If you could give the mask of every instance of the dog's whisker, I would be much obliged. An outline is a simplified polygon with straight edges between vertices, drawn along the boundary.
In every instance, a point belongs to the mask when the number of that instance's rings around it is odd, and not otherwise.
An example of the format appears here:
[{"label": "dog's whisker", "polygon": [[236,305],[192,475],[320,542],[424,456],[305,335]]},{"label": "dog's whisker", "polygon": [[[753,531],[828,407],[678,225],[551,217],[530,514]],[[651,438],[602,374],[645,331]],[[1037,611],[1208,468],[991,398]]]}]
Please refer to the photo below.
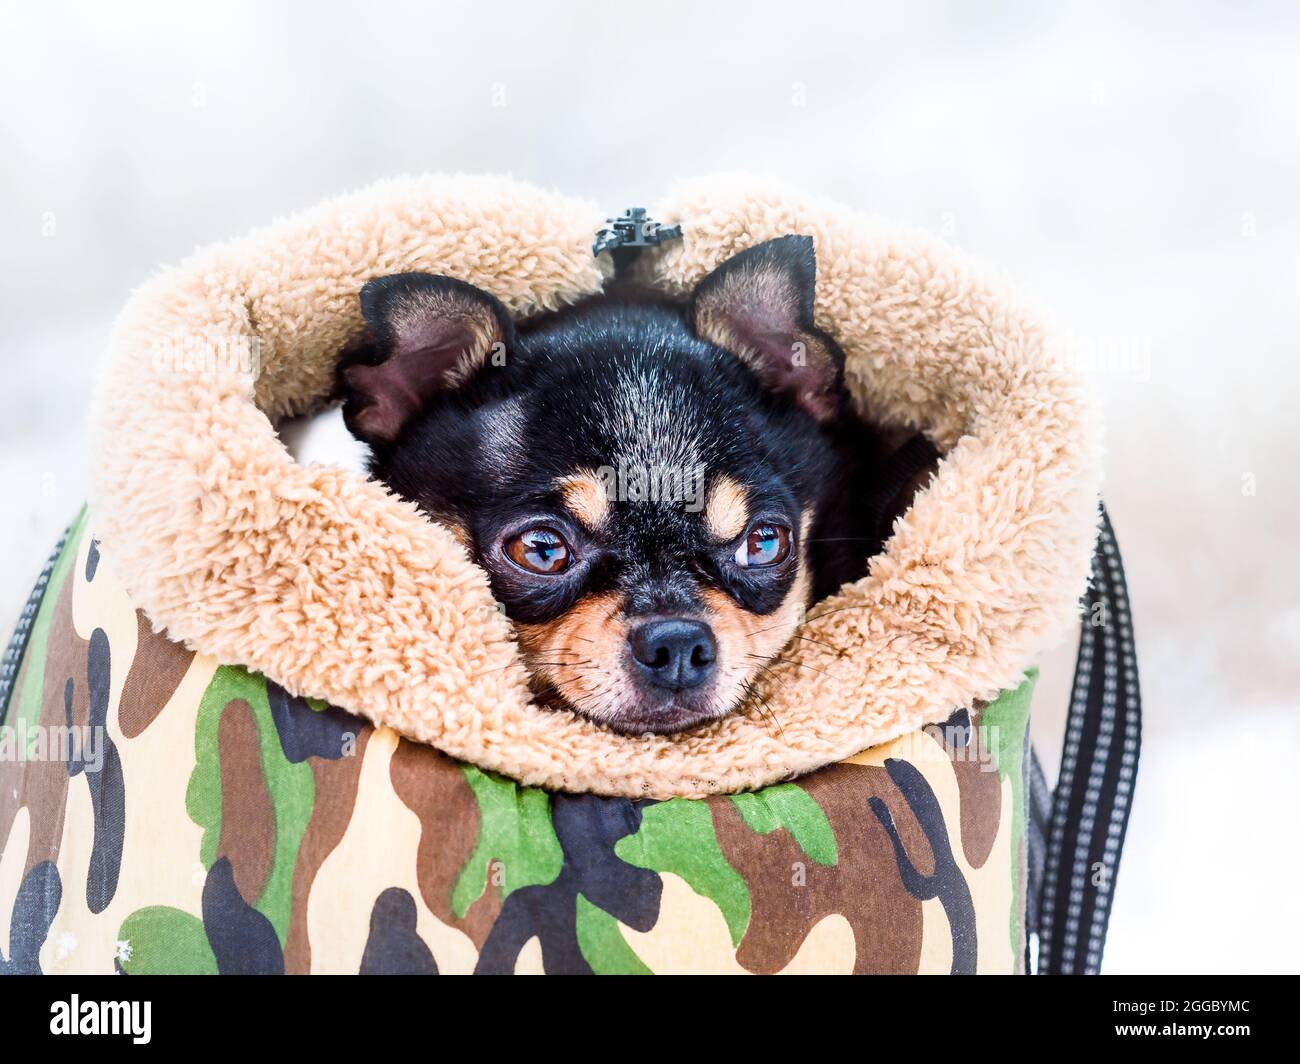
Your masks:
[{"label": "dog's whisker", "polygon": [[759,700],[765,708],[768,716],[775,725],[781,737],[782,742],[788,743],[782,725],[771,706],[769,701],[761,695],[758,695]]},{"label": "dog's whisker", "polygon": [[[765,661],[769,660],[773,662],[792,665],[809,669],[829,677],[829,674],[822,670],[793,658],[779,657],[771,659],[761,659]],[[748,654],[745,656],[756,659],[758,659],[762,656],[753,654]]]},{"label": "dog's whisker", "polygon": [[517,661],[513,661],[504,665],[490,668],[475,674],[473,679],[477,679],[496,671],[502,671],[520,664],[523,664],[526,670],[528,667],[528,663]]},{"label": "dog's whisker", "polygon": [[871,604],[855,604],[824,611],[815,615],[810,615],[806,618],[806,622],[812,622],[839,613],[854,610],[859,610],[873,608]]},{"label": "dog's whisker", "polygon": [[746,696],[757,699],[760,704],[757,708],[761,716],[772,721],[780,734],[783,742],[786,741],[783,728],[768,700],[758,693],[752,681],[746,681],[745,686]]},{"label": "dog's whisker", "polygon": [[754,658],[758,661],[756,668],[768,676],[777,684],[779,688],[783,689],[785,685],[783,678],[772,669],[765,659],[758,659],[758,655],[747,655]]},{"label": "dog's whisker", "polygon": [[829,642],[797,634],[792,638],[802,641],[814,643],[825,647],[834,651],[839,655],[844,654],[842,649]]},{"label": "dog's whisker", "polygon": [[[792,639],[815,643],[826,647],[839,653],[840,649],[831,643],[796,633],[791,636]],[[751,640],[758,635],[764,632],[773,630],[782,626],[774,626],[773,628],[761,629],[753,633],[750,637]]]}]

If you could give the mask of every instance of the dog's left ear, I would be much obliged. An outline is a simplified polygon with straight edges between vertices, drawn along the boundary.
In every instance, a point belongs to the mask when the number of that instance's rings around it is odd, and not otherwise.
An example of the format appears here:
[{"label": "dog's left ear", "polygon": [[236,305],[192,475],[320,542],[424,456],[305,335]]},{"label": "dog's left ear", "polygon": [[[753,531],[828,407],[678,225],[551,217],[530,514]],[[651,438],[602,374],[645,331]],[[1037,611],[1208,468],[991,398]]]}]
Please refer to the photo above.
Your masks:
[{"label": "dog's left ear", "polygon": [[458,389],[483,368],[494,350],[504,350],[514,343],[513,325],[504,307],[493,295],[455,278],[409,272],[370,280],[361,290],[359,302],[379,359],[374,364],[358,362],[343,367],[341,377],[345,397],[344,416],[348,429],[365,442],[382,444],[394,442],[404,426],[437,394]]},{"label": "dog's left ear", "polygon": [[727,260],[701,281],[690,300],[689,318],[696,335],[739,356],[757,375],[766,388],[788,396],[819,422],[829,421],[838,411],[844,358],[836,343],[812,324],[815,289],[815,260],[812,237],[791,235],[761,243]]}]

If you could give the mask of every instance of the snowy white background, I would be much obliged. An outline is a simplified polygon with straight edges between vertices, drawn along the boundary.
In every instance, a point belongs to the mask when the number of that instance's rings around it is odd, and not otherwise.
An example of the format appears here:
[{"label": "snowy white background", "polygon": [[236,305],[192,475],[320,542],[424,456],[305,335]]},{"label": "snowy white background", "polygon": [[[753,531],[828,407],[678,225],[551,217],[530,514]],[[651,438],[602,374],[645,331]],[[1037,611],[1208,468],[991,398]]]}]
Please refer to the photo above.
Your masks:
[{"label": "snowy white background", "polygon": [[[861,208],[932,229],[1017,276],[1097,360],[1109,428],[1106,494],[1130,571],[1147,711],[1142,773],[1105,962],[1109,972],[1300,970],[1300,933],[1289,907],[1300,872],[1300,599],[1297,392],[1300,376],[1300,11],[1295,5],[967,4],[707,4],[666,0],[641,5],[386,3],[29,4],[0,3],[0,525],[0,619],[7,631],[54,538],[85,496],[85,415],[110,321],[134,284],[195,248],[381,176],[434,169],[506,172],[617,208],[656,200],[674,178],[729,168],[772,172]],[[1034,730],[1045,753],[1058,750],[1072,649],[1046,660]]]}]

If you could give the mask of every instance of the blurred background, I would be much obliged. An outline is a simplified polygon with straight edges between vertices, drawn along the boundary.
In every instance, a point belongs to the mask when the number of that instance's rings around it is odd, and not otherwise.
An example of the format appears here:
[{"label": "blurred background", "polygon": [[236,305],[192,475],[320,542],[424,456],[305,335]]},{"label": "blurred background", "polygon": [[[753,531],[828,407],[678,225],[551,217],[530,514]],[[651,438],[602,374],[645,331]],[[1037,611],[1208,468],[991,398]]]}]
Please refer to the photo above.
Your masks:
[{"label": "blurred background", "polygon": [[[925,227],[1011,273],[1055,316],[1098,379],[1109,425],[1106,497],[1129,568],[1146,705],[1145,748],[1129,840],[1119,878],[1105,970],[1175,972],[1300,970],[1300,936],[1286,897],[1300,877],[1300,564],[1296,390],[1300,383],[1300,9],[1292,4],[864,4],[536,3],[29,4],[0,2],[0,428],[0,617],[6,636],[49,549],[86,494],[86,415],[110,323],[135,284],[194,249],[384,175],[431,170],[502,172],[607,205],[654,204],[674,179],[732,168],[775,174],[869,212]],[[1060,747],[1073,647],[1047,657],[1033,731],[1050,769]]]}]

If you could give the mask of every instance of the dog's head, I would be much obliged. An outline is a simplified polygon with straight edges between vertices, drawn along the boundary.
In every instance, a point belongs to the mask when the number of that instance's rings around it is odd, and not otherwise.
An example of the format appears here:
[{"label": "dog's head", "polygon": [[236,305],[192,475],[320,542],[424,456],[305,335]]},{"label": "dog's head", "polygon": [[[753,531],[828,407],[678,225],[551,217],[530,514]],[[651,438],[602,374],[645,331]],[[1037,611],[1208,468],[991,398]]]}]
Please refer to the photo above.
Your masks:
[{"label": "dog's head", "polygon": [[742,252],[705,277],[684,306],[602,299],[517,327],[494,296],[455,279],[418,274],[384,277],[366,284],[360,299],[373,344],[341,371],[347,425],[373,449],[372,474],[458,533],[514,623],[538,693],[556,697],[581,714],[621,732],[672,732],[723,716],[737,705],[755,677],[791,639],[810,594],[809,540],[833,458],[825,427],[840,413],[843,354],[812,322],[815,267],[811,239],[787,236]]}]

